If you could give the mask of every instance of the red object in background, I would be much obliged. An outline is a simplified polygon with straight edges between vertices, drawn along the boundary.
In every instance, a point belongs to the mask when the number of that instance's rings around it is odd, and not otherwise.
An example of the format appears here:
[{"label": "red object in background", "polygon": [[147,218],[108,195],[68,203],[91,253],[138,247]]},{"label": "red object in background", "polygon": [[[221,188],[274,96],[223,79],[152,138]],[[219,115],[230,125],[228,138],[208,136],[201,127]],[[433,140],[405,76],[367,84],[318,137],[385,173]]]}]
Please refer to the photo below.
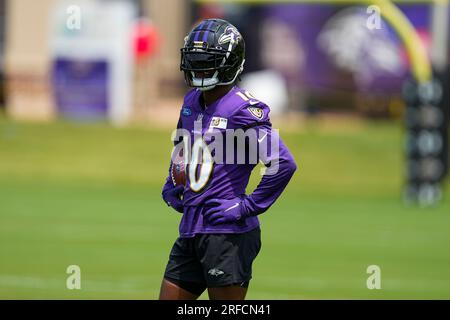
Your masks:
[{"label": "red object in background", "polygon": [[136,60],[140,61],[148,59],[156,53],[159,47],[160,43],[160,37],[158,32],[155,26],[147,19],[141,19],[136,22],[134,29],[134,52]]},{"label": "red object in background", "polygon": [[431,56],[431,51],[432,41],[430,31],[424,29],[419,28],[417,31],[419,37],[423,43],[427,52],[429,59]]},{"label": "red object in background", "polygon": [[205,19],[214,18],[219,18],[224,19],[226,14],[225,9],[224,11],[223,5],[215,4],[205,4],[207,5],[202,5],[199,9],[199,13],[200,19],[197,21],[199,22]]},{"label": "red object in background", "polygon": [[[431,36],[429,31],[423,28],[417,28],[416,31],[418,35],[419,38],[423,44],[425,48],[428,58],[431,59]],[[410,58],[408,54],[404,44],[401,46],[400,53],[401,59],[404,61],[410,66],[411,64]]]}]

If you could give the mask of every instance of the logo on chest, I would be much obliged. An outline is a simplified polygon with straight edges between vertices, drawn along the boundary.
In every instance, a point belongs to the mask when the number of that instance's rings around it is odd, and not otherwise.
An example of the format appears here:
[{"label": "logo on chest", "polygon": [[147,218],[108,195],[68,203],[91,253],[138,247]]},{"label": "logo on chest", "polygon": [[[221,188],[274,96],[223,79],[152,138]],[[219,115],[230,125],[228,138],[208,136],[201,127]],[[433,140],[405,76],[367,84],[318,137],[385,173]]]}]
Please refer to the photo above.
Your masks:
[{"label": "logo on chest", "polygon": [[190,107],[183,107],[182,110],[182,115],[187,117],[192,115],[192,111]]},{"label": "logo on chest", "polygon": [[211,120],[209,128],[212,129],[212,128],[225,129],[227,128],[227,125],[228,119],[219,117],[213,117]]}]

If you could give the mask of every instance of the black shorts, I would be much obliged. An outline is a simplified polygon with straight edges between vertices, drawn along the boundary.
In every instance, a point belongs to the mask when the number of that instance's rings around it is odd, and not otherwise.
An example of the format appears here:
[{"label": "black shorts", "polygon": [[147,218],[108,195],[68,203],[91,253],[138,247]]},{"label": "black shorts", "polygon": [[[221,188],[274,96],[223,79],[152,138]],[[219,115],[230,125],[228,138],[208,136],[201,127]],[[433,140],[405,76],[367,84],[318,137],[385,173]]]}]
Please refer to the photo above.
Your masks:
[{"label": "black shorts", "polygon": [[193,293],[200,294],[207,288],[234,285],[248,286],[248,282],[252,277],[252,264],[260,250],[261,246],[261,232],[259,227],[245,233],[235,234],[198,234],[191,238],[178,238],[175,242],[170,253],[169,258],[164,277],[168,280]]}]

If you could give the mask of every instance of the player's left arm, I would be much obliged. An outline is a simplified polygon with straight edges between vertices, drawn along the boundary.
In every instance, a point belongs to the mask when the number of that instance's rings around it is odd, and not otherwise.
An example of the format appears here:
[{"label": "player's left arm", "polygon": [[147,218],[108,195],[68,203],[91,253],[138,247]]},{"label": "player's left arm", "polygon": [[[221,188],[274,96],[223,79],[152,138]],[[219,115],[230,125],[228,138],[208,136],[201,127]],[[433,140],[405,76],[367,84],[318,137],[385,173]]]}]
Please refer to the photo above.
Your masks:
[{"label": "player's left arm", "polygon": [[249,195],[244,198],[242,202],[242,215],[247,216],[258,215],[267,211],[283,192],[297,169],[297,165],[291,153],[277,132],[268,124],[257,127],[258,137],[259,160],[266,166],[266,171],[256,189]]},{"label": "player's left arm", "polygon": [[205,212],[205,215],[212,224],[216,224],[236,221],[261,214],[268,210],[283,192],[297,168],[294,158],[287,147],[279,136],[277,131],[272,128],[269,117],[269,108],[264,104],[242,107],[233,118],[237,125],[247,130],[255,130],[257,135],[257,144],[249,147],[250,152],[258,152],[258,160],[264,163],[267,169],[256,189],[250,194],[241,199],[234,199],[228,200],[218,199],[214,199],[207,201],[206,206],[214,206]]}]

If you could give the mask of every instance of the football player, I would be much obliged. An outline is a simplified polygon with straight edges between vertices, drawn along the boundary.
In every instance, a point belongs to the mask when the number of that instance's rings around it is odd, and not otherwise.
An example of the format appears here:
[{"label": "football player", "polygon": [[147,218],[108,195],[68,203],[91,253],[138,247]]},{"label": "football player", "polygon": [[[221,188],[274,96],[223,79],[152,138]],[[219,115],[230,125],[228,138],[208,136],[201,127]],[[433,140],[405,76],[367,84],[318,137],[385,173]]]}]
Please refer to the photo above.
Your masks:
[{"label": "football player", "polygon": [[[186,167],[186,185],[174,186],[170,171],[161,196],[170,207],[183,214],[179,227],[179,237],[175,242],[170,253],[160,291],[160,299],[197,299],[207,288],[210,299],[244,299],[252,274],[252,264],[261,249],[260,223],[257,216],[267,210],[282,193],[296,170],[296,164],[291,154],[271,126],[268,106],[237,86],[236,82],[244,67],[245,57],[245,45],[243,37],[233,25],[222,19],[206,19],[199,24],[186,36],[184,46],[181,50],[181,69],[184,73],[187,86],[194,88],[186,94],[177,127],[187,130],[192,136],[189,143],[194,155]],[[257,137],[256,143],[268,145],[276,138],[277,152],[264,152],[265,156],[258,155],[258,161],[263,162],[271,173],[266,173],[253,193],[246,195],[245,191],[252,171],[257,163],[249,163],[247,156],[244,164],[234,161],[215,162],[208,160],[213,157],[203,136],[211,129],[222,132],[232,129],[255,130]],[[201,127],[195,127],[195,121],[201,121]],[[257,150],[252,146],[246,146],[246,150]],[[233,148],[238,153],[244,151]],[[198,160],[200,154],[203,162]]]}]

